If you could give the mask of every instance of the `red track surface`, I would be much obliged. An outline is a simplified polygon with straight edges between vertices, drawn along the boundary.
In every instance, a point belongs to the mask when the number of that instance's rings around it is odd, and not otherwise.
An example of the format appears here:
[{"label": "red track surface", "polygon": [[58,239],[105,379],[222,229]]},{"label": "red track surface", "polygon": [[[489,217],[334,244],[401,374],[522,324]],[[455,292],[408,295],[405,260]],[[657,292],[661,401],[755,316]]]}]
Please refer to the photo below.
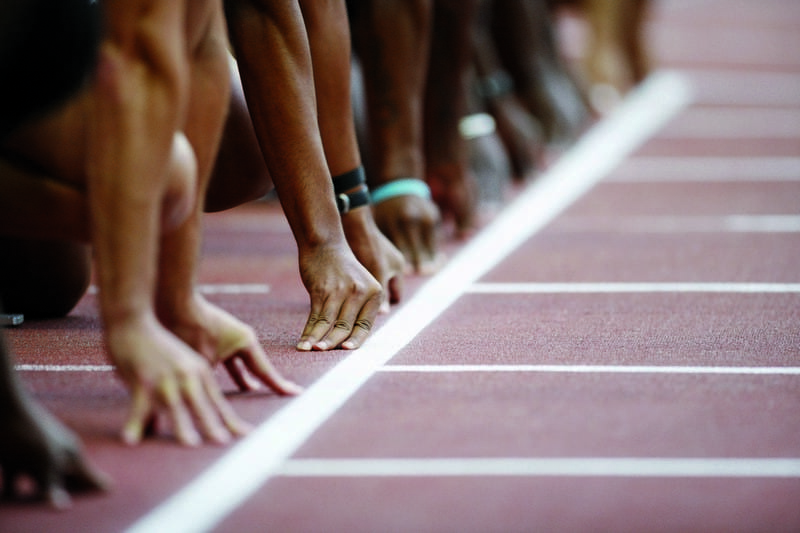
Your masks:
[{"label": "red track surface", "polygon": [[[659,0],[651,29],[657,64],[686,74],[694,89],[693,104],[588,192],[496,266],[397,353],[302,442],[296,452],[238,507],[210,526],[185,518],[186,529],[210,527],[219,531],[800,531],[800,374],[779,371],[800,366],[800,291],[800,239],[800,106],[800,3],[795,1]],[[36,396],[84,439],[90,458],[116,480],[109,495],[76,498],[73,510],[59,514],[28,503],[1,506],[0,531],[121,531],[137,522],[235,448],[183,449],[160,439],[129,450],[115,439],[128,405],[125,390],[110,371],[25,371],[21,374]],[[344,352],[301,354],[292,349],[306,315],[307,297],[298,279],[293,240],[277,208],[260,204],[208,217],[202,283],[267,283],[270,293],[208,297],[255,326],[273,361],[296,381],[309,386],[351,354]],[[105,365],[94,299],[90,294],[67,319],[32,323],[8,332],[19,365]],[[704,469],[717,459],[790,459],[787,469],[724,476],[675,464],[664,459],[700,459]],[[569,292],[584,283],[727,283],[721,292],[670,290],[663,292]],[[295,402],[265,394],[231,396],[236,410],[253,422],[267,421]],[[533,292],[500,294],[484,283],[570,284],[525,286]],[[734,283],[769,283],[776,292],[734,292]],[[471,459],[449,473],[435,473],[442,464],[427,459]],[[503,468],[489,459],[515,459],[508,472],[476,473],[469,468]],[[647,462],[622,472],[627,459],[654,459],[660,472]],[[577,24],[566,24],[570,44],[581,41]],[[700,372],[708,366],[750,370],[732,373]],[[228,484],[213,487],[211,502],[233,489]],[[408,295],[427,290],[419,279],[408,282]],[[422,460],[387,464],[376,459]],[[541,464],[563,469],[547,475]],[[572,464],[564,459],[599,460]],[[318,469],[301,475],[302,466]]]}]

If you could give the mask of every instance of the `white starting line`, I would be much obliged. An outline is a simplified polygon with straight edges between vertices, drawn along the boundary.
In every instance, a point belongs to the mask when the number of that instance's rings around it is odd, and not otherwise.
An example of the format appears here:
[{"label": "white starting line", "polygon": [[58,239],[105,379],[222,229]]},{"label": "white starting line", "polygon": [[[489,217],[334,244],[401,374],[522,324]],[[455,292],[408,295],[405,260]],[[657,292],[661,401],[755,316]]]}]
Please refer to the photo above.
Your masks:
[{"label": "white starting line", "polygon": [[800,157],[787,156],[783,157],[718,157],[696,156],[692,157],[674,156],[640,156],[628,160],[611,176],[605,179],[603,183],[648,183],[671,182],[723,182],[800,182]]},{"label": "white starting line", "polygon": [[631,365],[542,365],[518,364],[496,365],[492,364],[478,365],[442,365],[432,364],[428,365],[386,365],[379,369],[380,372],[395,373],[500,373],[504,372],[517,373],[574,373],[578,374],[597,373],[642,374],[696,374],[739,375],[800,375],[800,367],[789,366],[783,367],[707,366]]},{"label": "white starting line", "polygon": [[[266,294],[270,292],[270,286],[266,284],[250,283],[237,284],[223,283],[216,283],[214,284],[198,284],[197,288],[200,293],[208,295],[219,294],[239,295],[246,294]],[[97,294],[98,290],[97,286],[91,285],[86,293],[91,294]]]},{"label": "white starting line", "polygon": [[292,477],[447,477],[517,476],[534,477],[538,476],[615,477],[682,477],[795,478],[800,477],[800,459],[796,458],[583,458],[543,457],[539,458],[459,458],[413,459],[390,458],[382,459],[293,459],[285,462],[278,471],[278,475]]},{"label": "white starting line", "polygon": [[642,282],[562,283],[491,283],[486,282],[472,284],[466,291],[467,293],[490,294],[580,294],[603,293],[739,293],[744,294],[767,293],[775,294],[792,293],[800,293],[800,283],[735,283],[693,282],[689,283],[671,282]]}]

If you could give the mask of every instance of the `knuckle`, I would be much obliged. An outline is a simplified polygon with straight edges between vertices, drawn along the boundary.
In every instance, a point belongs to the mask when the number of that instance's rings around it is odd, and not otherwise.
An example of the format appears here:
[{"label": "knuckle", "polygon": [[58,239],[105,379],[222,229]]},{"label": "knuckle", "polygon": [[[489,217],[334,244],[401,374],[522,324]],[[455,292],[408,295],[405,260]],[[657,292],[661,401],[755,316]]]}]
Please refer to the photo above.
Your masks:
[{"label": "knuckle", "polygon": [[373,325],[371,321],[365,318],[361,318],[356,321],[355,326],[357,328],[359,328],[366,331],[371,331]]},{"label": "knuckle", "polygon": [[353,328],[350,322],[346,320],[341,319],[334,321],[333,328],[336,329],[346,331],[351,331]]},{"label": "knuckle", "polygon": [[331,323],[331,319],[324,315],[316,313],[311,313],[313,314],[309,315],[308,323],[310,326],[323,325],[328,325]]}]

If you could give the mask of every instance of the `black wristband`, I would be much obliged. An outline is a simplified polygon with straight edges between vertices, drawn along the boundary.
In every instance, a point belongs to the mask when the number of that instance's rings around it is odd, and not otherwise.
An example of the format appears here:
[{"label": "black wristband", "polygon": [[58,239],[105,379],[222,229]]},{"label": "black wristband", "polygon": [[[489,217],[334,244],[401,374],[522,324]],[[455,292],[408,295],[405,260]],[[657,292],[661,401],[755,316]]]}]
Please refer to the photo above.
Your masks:
[{"label": "black wristband", "polygon": [[366,179],[363,166],[360,166],[351,171],[332,177],[332,181],[335,194],[338,196],[366,183]]},{"label": "black wristband", "polygon": [[363,184],[358,190],[350,193],[342,193],[336,194],[336,202],[340,214],[343,215],[354,209],[370,204],[370,198],[368,188]]}]

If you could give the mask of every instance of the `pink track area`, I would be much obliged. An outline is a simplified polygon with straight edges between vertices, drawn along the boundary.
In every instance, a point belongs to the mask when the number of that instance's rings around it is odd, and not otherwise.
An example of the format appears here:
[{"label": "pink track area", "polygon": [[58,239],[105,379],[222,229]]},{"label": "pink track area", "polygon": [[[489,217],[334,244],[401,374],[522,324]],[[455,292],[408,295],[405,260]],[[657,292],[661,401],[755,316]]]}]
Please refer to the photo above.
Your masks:
[{"label": "pink track area", "polygon": [[[200,502],[178,530],[375,532],[478,531],[800,531],[800,236],[800,134],[787,118],[800,115],[800,3],[793,0],[656,0],[649,29],[655,65],[683,74],[693,87],[693,102],[607,175],[480,278],[317,425],[257,488],[211,524],[201,520],[205,504]],[[83,438],[89,457],[115,480],[110,494],[75,497],[73,509],[58,514],[34,503],[0,504],[0,532],[125,531],[194,481],[234,449],[208,446],[188,451],[163,438],[129,449],[116,439],[127,410],[128,395],[112,371],[100,368],[68,371],[28,370],[20,374],[35,396]],[[266,284],[268,293],[208,295],[209,299],[253,325],[272,360],[287,376],[310,388],[351,354],[344,351],[300,353],[293,349],[308,312],[308,297],[298,277],[295,245],[280,209],[273,203],[257,203],[207,217],[201,284]],[[90,293],[66,319],[26,323],[7,332],[18,365],[106,365],[95,299]],[[585,471],[546,473],[523,470],[541,458],[556,469],[574,459],[607,460],[612,469],[626,460],[700,460],[700,468],[658,474]],[[271,421],[297,401],[266,393],[242,394],[220,373],[235,410],[255,424]],[[547,291],[554,284],[715,284],[719,291]],[[463,459],[467,469],[501,459],[519,460],[519,473],[425,472],[450,459]],[[715,464],[784,460],[785,467],[721,475],[706,470]],[[567,18],[562,28],[568,52],[574,56],[584,32],[577,20]],[[409,278],[405,300],[428,289],[423,278]],[[207,498],[217,500],[234,487],[217,485]],[[624,372],[631,367],[674,369],[662,372]],[[315,471],[298,473],[313,460],[326,460]],[[455,257],[465,244],[448,242],[448,254]],[[379,321],[378,331],[398,314],[396,310]],[[762,290],[745,291],[745,284],[764,284]],[[352,465],[353,472],[335,470],[336,465]]]}]

